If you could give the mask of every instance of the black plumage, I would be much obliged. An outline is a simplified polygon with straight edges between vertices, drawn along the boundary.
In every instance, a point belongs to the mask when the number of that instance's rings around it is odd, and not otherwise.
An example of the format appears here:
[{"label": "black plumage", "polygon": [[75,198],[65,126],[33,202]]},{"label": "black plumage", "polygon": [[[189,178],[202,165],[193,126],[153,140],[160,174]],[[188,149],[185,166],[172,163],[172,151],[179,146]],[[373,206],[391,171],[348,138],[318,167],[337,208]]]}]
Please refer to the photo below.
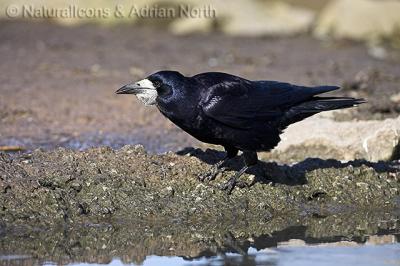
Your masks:
[{"label": "black plumage", "polygon": [[208,143],[222,145],[227,152],[226,158],[217,164],[211,172],[204,175],[201,179],[214,179],[217,173],[223,171],[223,163],[227,160],[236,156],[239,150],[243,151],[245,166],[222,187],[230,192],[234,187],[239,176],[251,166],[257,163],[257,151],[270,151],[281,141],[279,136],[287,126],[320,112],[351,107],[364,102],[364,100],[345,97],[322,97],[317,95],[339,89],[335,86],[323,86],[311,87],[299,86],[281,82],[264,80],[252,81],[236,76],[224,73],[214,72],[203,73],[190,77],[186,77],[176,71],[162,71],[151,75],[141,82],[129,84],[116,91],[120,94],[134,93],[147,104],[155,104],[161,113],[182,129],[199,140]]}]

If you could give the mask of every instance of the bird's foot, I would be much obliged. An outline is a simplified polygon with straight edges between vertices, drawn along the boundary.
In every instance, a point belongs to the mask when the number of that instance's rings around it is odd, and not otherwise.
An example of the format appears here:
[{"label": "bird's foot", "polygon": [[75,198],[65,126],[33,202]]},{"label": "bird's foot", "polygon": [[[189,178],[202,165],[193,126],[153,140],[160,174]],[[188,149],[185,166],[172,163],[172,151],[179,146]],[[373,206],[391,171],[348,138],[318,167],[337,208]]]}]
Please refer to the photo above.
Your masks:
[{"label": "bird's foot", "polygon": [[202,182],[206,181],[210,181],[215,180],[218,175],[219,174],[225,171],[225,168],[217,168],[219,169],[214,169],[210,171],[199,176],[199,180]]},{"label": "bird's foot", "polygon": [[233,176],[226,182],[220,185],[220,190],[224,190],[230,195],[235,187],[244,188],[249,186],[246,182],[239,180],[237,180],[237,175]]}]

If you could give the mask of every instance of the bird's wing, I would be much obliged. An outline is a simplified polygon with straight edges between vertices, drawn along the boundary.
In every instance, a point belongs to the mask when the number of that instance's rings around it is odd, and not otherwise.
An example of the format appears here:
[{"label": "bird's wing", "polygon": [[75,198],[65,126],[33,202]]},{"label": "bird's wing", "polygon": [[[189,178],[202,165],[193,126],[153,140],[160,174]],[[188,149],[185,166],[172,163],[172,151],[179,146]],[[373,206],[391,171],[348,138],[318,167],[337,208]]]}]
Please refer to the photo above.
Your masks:
[{"label": "bird's wing", "polygon": [[261,93],[253,90],[258,88],[253,88],[251,82],[244,80],[234,81],[222,82],[214,85],[208,89],[201,103],[201,107],[206,115],[230,127],[241,129],[250,129],[255,123],[263,121],[270,121],[275,119],[281,115],[281,111],[277,108],[271,105],[272,96],[269,92]]},{"label": "bird's wing", "polygon": [[284,116],[284,112],[293,106],[309,99],[314,95],[336,89],[336,87],[320,87],[310,88],[272,81],[250,81],[242,79],[231,79],[229,80],[220,82],[209,87],[203,96],[200,104],[205,114],[209,117],[231,127],[239,129],[250,129],[254,127],[260,126],[260,123],[271,123],[278,122]]}]

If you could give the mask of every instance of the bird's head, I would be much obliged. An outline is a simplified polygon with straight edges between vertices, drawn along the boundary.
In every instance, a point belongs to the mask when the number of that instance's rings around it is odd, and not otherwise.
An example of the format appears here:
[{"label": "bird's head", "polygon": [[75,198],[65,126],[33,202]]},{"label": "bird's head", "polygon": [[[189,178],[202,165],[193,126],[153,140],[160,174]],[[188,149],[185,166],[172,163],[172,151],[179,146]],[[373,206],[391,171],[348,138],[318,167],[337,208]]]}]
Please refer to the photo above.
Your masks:
[{"label": "bird's head", "polygon": [[177,88],[181,88],[183,84],[185,77],[178,72],[174,71],[161,71],[153,74],[139,81],[125,85],[116,91],[117,94],[132,94],[136,95],[138,99],[146,105],[155,105],[159,100],[164,101],[168,101],[169,98],[173,97],[175,93]]}]

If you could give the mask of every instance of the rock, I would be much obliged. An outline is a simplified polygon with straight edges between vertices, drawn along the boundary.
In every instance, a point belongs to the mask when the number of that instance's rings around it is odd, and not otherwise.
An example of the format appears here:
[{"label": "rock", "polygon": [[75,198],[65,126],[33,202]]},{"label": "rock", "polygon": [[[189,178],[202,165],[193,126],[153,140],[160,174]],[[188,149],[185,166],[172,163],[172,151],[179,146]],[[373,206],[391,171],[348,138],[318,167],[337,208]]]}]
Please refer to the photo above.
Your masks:
[{"label": "rock", "polygon": [[392,95],[390,98],[390,99],[393,103],[400,104],[400,93],[399,93]]},{"label": "rock", "polygon": [[[246,220],[265,221],[288,214],[325,216],[332,213],[335,208],[392,208],[397,206],[400,174],[398,170],[399,164],[390,162],[370,163],[357,161],[346,163],[334,160],[308,159],[293,165],[283,165],[262,162],[250,173],[246,173],[240,180],[254,181],[244,188],[235,188],[230,196],[218,189],[219,185],[233,175],[234,171],[229,170],[213,181],[201,183],[198,179],[199,174],[209,170],[210,166],[202,160],[194,161],[189,157],[174,154],[154,155],[143,152],[127,153],[129,149],[125,147],[119,150],[96,148],[80,151],[61,149],[50,151],[33,151],[31,164],[21,164],[22,158],[0,154],[0,207],[0,215],[5,223],[14,225],[32,223],[58,224],[67,218],[72,222],[84,221],[93,222],[100,218],[131,219],[176,219],[189,221],[216,220],[219,225],[222,217],[227,221],[242,221]],[[194,156],[205,159],[217,154],[212,151],[200,151]],[[243,163],[238,160],[232,164],[232,169],[239,169]],[[175,163],[174,167],[169,167],[171,162]]]},{"label": "rock", "polygon": [[[169,25],[169,29],[176,34],[186,34],[196,32],[208,32],[216,29],[231,35],[248,35],[252,36],[269,35],[289,35],[308,31],[315,16],[313,11],[293,6],[286,3],[277,2],[236,0],[229,1],[211,0],[142,0],[134,1],[120,0],[117,4],[105,1],[96,2],[92,1],[86,1],[74,6],[84,10],[92,10],[93,12],[86,16],[80,18],[74,17],[51,17],[52,21],[64,25],[73,25],[91,22],[103,24],[111,24],[125,22],[133,23],[145,18],[149,23],[151,17],[153,21],[159,20],[160,25]],[[6,0],[0,3],[0,9],[7,10],[8,5],[14,5],[19,9],[23,4],[32,5],[38,9],[45,7],[49,9],[69,9],[69,6],[61,1],[43,1],[37,0],[23,1],[17,6],[12,0]],[[176,11],[173,16],[163,17],[160,10],[170,8]],[[182,12],[182,7],[186,10],[198,10],[201,12]],[[22,19],[21,11],[15,18]],[[5,11],[0,16],[7,18]],[[98,13],[92,15],[94,11]]]},{"label": "rock", "polygon": [[400,27],[400,2],[395,0],[378,1],[370,0],[334,0],[322,11],[320,16],[316,23],[314,33],[317,37],[322,38],[331,37],[339,39],[343,38],[348,39],[368,41],[375,41],[384,38],[392,37]]},{"label": "rock", "polygon": [[247,1],[232,1],[232,2],[224,2],[224,5],[230,3],[229,6],[222,10],[226,10],[221,16],[227,18],[221,22],[221,31],[230,35],[252,36],[269,35],[289,35],[307,32],[311,25],[314,19],[314,12],[309,10],[295,7],[285,3],[280,2],[272,3],[268,2],[264,3],[254,2],[250,5]]},{"label": "rock", "polygon": [[187,34],[197,32],[206,33],[211,31],[214,23],[213,24],[213,19],[207,18],[183,18],[173,21],[169,28],[173,34]]},{"label": "rock", "polygon": [[214,1],[196,1],[196,5],[200,6],[209,5],[215,10],[215,18],[206,17],[196,18],[181,18],[173,22],[170,27],[172,32],[178,34],[185,34],[195,32],[209,32],[215,28],[229,35],[250,36],[273,35],[290,35],[299,33],[303,33],[308,31],[314,19],[315,15],[313,11],[306,9],[294,7],[286,3],[278,2],[274,3],[266,2],[266,3],[254,1],[250,2],[243,0],[237,0],[224,2],[216,0]]},{"label": "rock", "polygon": [[287,153],[297,147],[301,150],[313,151],[313,154],[307,154],[304,156],[327,157],[344,160],[348,160],[365,158],[371,161],[388,160],[393,158],[396,148],[399,144],[400,134],[400,117],[393,119],[388,119],[381,121],[359,121],[337,122],[320,115],[305,120],[301,123],[290,125],[281,136],[282,140],[274,151],[281,153]]},{"label": "rock", "polygon": [[374,58],[380,60],[385,60],[388,56],[386,49],[384,47],[378,46],[372,45],[374,46],[369,47],[368,52],[369,55]]},{"label": "rock", "polygon": [[387,160],[391,159],[395,152],[395,148],[399,145],[400,133],[400,124],[397,122],[397,126],[390,123],[382,124],[382,127],[377,129],[369,135],[363,139],[363,146],[364,150],[367,154],[367,159],[374,161],[383,160]]}]

